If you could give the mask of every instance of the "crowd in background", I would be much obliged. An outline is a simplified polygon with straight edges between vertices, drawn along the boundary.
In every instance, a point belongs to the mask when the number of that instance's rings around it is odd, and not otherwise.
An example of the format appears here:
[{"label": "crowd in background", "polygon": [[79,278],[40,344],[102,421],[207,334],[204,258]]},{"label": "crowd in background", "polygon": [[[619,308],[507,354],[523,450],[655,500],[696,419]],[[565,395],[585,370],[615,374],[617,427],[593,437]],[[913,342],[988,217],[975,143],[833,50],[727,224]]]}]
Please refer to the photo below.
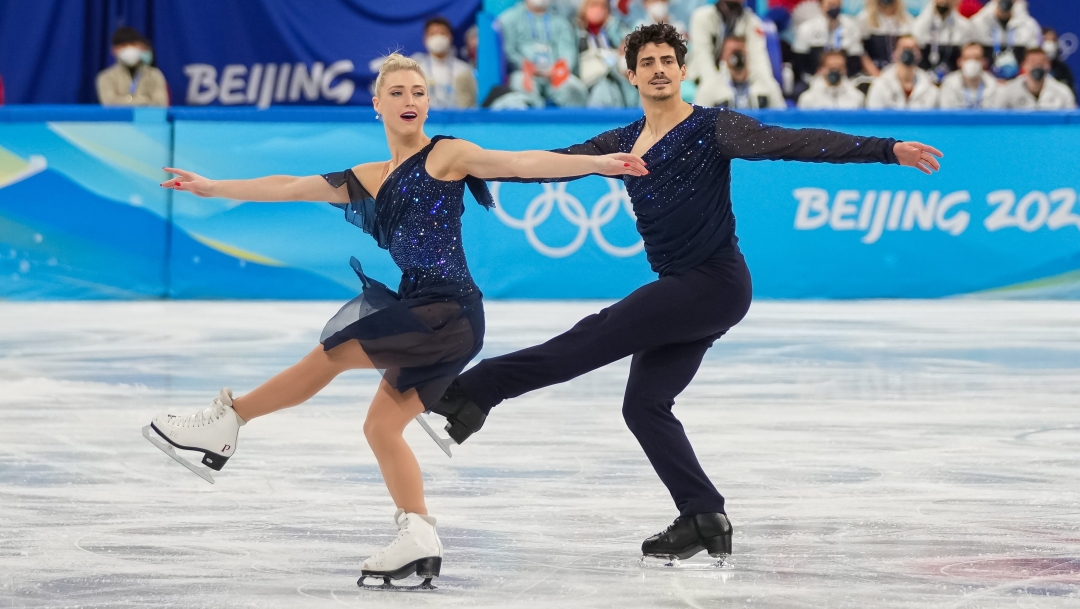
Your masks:
[{"label": "crowd in background", "polygon": [[[804,109],[1076,109],[1075,79],[1062,57],[1055,30],[1039,25],[1029,13],[1026,0],[771,0],[764,19],[740,0],[520,0],[497,17],[501,56],[507,70],[506,82],[479,100],[476,71],[480,33],[474,25],[456,46],[452,26],[445,18],[433,17],[424,24],[423,50],[412,54],[427,75],[432,108],[524,109],[550,106],[610,108],[640,106],[637,91],[628,81],[623,39],[635,26],[669,22],[688,38],[687,77],[682,90],[682,98],[700,105],[744,109],[797,107]],[[121,27],[111,38],[115,63],[97,76],[97,92],[102,105],[169,106],[169,89],[162,72],[155,67],[152,43],[131,27]]]},{"label": "crowd in background", "polygon": [[1041,27],[1028,12],[1026,0],[774,0],[765,19],[738,0],[522,0],[497,17],[510,78],[483,105],[494,108],[558,107],[626,107],[640,104],[627,79],[622,39],[632,28],[647,23],[669,22],[688,37],[689,51],[683,97],[700,105],[741,109],[798,107],[808,109],[1075,109],[1075,81],[1060,54],[1055,30]]}]

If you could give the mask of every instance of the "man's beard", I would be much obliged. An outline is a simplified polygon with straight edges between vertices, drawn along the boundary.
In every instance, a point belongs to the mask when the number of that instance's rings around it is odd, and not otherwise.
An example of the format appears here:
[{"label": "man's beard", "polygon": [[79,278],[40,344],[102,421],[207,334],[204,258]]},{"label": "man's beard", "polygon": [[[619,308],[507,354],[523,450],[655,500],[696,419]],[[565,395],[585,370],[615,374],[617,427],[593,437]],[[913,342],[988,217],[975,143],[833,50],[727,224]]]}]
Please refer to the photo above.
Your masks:
[{"label": "man's beard", "polygon": [[661,92],[650,94],[645,95],[650,101],[659,102],[663,102],[669,100],[675,96],[677,92],[673,90],[669,92]]}]

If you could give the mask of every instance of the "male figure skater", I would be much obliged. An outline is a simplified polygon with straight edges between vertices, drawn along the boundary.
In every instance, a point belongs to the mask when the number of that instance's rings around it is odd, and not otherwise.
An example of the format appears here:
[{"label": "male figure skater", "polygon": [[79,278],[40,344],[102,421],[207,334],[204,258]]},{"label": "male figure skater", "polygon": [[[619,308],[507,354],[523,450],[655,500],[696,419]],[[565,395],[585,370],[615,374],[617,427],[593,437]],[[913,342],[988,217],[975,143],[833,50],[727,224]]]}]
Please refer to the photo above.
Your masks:
[{"label": "male figure skater", "polygon": [[709,347],[745,316],[751,301],[751,277],[737,244],[730,194],[730,164],[732,159],[897,164],[916,168],[928,174],[939,169],[940,151],[922,144],[811,129],[796,130],[770,126],[733,111],[692,106],[679,99],[680,83],[685,77],[685,44],[674,27],[664,23],[640,27],[625,39],[630,82],[639,89],[645,116],[631,125],[607,132],[560,152],[587,155],[628,152],[641,156],[650,170],[647,176],[624,177],[648,260],[659,279],[640,288],[617,303],[578,322],[572,329],[538,346],[483,361],[457,378],[433,409],[447,417],[449,434],[459,443],[481,427],[491,408],[508,398],[569,380],[632,354],[631,368],[623,405],[623,417],[676,503],[680,516],[665,531],[646,539],[641,548],[646,557],[687,558],[703,550],[718,558],[731,553],[731,528],[725,513],[724,500],[703,471],[681,425],[672,412],[675,397],[690,383]]}]

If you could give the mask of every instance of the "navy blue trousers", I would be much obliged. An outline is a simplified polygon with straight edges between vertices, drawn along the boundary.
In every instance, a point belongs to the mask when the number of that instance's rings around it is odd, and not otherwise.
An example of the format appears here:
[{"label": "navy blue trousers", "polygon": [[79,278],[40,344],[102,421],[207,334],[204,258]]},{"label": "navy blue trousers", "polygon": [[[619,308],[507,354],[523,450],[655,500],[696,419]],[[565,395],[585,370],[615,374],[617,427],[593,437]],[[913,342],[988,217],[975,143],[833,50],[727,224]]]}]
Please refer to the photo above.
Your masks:
[{"label": "navy blue trousers", "polygon": [[712,343],[742,319],[750,306],[752,291],[750,274],[737,247],[720,252],[708,261],[684,273],[665,276],[634,291],[624,299],[578,322],[572,329],[540,345],[482,361],[459,377],[461,386],[476,403],[487,411],[504,400],[536,389],[564,382],[631,355],[631,368],[623,402],[622,415],[683,516],[724,511],[724,499],[703,471],[681,424],[672,411],[676,398],[692,380]]}]

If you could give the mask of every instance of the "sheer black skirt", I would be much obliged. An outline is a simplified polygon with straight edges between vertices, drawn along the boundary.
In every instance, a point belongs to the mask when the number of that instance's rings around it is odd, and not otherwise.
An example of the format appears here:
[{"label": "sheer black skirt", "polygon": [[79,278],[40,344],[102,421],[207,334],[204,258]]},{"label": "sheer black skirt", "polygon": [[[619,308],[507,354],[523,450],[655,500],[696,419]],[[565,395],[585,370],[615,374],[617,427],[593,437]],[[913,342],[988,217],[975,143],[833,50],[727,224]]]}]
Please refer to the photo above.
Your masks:
[{"label": "sheer black skirt", "polygon": [[397,293],[365,275],[357,261],[352,259],[353,267],[363,283],[363,292],[342,307],[325,326],[320,341],[326,351],[353,339],[357,340],[390,386],[402,393],[415,388],[426,410],[438,401],[447,387],[482,348],[485,328],[482,294],[474,285],[443,283],[423,286],[405,276]]}]

